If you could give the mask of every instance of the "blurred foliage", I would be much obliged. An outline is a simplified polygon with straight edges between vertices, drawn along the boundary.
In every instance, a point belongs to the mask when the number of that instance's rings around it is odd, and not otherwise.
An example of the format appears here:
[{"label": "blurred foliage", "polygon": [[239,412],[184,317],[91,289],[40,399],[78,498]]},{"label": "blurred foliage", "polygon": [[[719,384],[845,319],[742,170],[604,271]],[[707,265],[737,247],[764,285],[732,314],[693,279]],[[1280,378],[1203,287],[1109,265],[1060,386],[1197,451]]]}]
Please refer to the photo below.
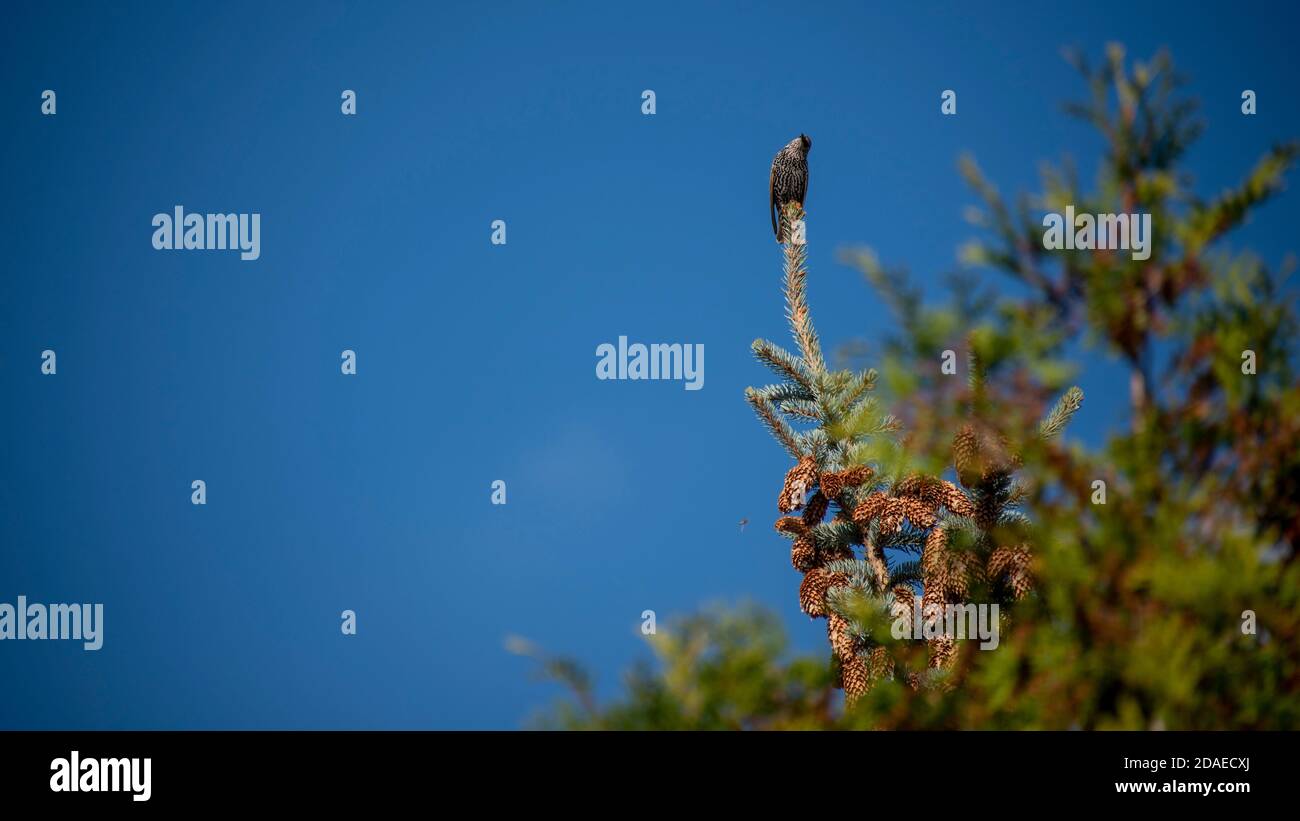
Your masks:
[{"label": "blurred foliage", "polygon": [[[1085,81],[1088,98],[1065,108],[1097,128],[1106,143],[1096,183],[1085,190],[1070,164],[1042,169],[1042,191],[1007,201],[969,158],[960,169],[983,205],[968,214],[980,237],[964,246],[946,301],[927,302],[903,269],[884,265],[866,248],[843,253],[894,313],[899,331],[874,356],[891,409],[902,421],[910,460],[938,472],[951,463],[952,434],[967,417],[965,381],[940,374],[940,350],[973,353],[986,369],[985,421],[998,426],[1022,452],[1023,508],[1034,521],[1036,592],[1018,604],[996,650],[983,653],[963,642],[948,690],[914,689],[897,680],[880,682],[846,714],[831,694],[835,675],[825,657],[789,659],[779,619],[760,610],[709,611],[666,627],[651,640],[658,662],[633,671],[624,695],[605,707],[586,696],[553,712],[545,724],[575,728],[1300,728],[1300,384],[1296,376],[1296,298],[1285,277],[1254,254],[1229,247],[1229,235],[1260,205],[1280,192],[1298,147],[1279,145],[1261,158],[1236,187],[1209,198],[1197,194],[1181,160],[1203,126],[1167,54],[1129,65],[1121,46],[1110,46],[1099,66],[1069,54]],[[1130,423],[1096,450],[1072,440],[1049,444],[1024,436],[1077,371],[1071,363],[1085,347],[1112,357],[1126,373]],[[1150,213],[1154,234],[1150,259],[1136,261],[1125,251],[1045,250],[1041,217],[1071,205],[1080,213]],[[1015,281],[1011,289],[981,288],[999,274]],[[1254,351],[1256,373],[1243,373],[1243,351]],[[1242,631],[1246,610],[1258,619],[1254,635]],[[1105,482],[1105,504],[1097,503],[1097,480]]]},{"label": "blurred foliage", "polygon": [[677,620],[646,638],[654,653],[656,664],[640,663],[625,677],[626,697],[610,705],[596,707],[589,682],[581,667],[571,660],[547,655],[540,649],[516,639],[510,643],[510,650],[537,659],[544,676],[565,685],[574,699],[560,703],[536,721],[540,728],[648,730],[663,729],[818,729],[835,721],[834,673],[823,658],[790,658],[786,635],[776,614],[748,603],[734,608],[716,607]]}]

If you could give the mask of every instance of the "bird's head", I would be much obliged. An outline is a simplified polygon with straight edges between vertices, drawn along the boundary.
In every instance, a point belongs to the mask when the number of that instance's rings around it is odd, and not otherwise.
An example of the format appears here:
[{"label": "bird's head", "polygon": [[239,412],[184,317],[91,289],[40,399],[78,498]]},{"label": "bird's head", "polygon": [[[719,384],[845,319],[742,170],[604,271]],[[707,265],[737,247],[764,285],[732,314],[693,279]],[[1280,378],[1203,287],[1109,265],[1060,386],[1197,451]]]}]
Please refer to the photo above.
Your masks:
[{"label": "bird's head", "polygon": [[804,154],[806,154],[810,151],[812,142],[810,137],[801,133],[799,137],[799,141],[800,147]]}]

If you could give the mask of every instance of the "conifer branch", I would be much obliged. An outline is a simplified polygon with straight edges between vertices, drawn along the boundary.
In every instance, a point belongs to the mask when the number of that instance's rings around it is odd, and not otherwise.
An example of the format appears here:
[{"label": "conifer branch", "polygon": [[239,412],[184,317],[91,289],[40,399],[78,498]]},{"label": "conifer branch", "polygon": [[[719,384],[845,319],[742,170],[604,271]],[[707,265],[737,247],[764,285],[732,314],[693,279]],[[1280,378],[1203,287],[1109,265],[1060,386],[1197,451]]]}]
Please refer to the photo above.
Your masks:
[{"label": "conifer branch", "polygon": [[824,567],[827,572],[833,574],[843,574],[847,579],[849,585],[862,589],[870,589],[873,584],[874,576],[869,564],[861,559],[852,558],[850,559],[839,559],[828,562]]},{"label": "conifer branch", "polygon": [[[784,244],[785,267],[785,294],[788,320],[793,334],[798,343],[805,367],[814,375],[824,374],[826,369],[817,334],[811,320],[806,298],[807,273],[806,266],[806,245],[792,238]],[[791,226],[803,219],[803,210],[796,202],[785,205],[785,218]]]},{"label": "conifer branch", "polygon": [[892,585],[906,584],[910,585],[921,582],[922,578],[922,566],[920,561],[914,559],[896,564],[892,571],[892,576],[891,581]]},{"label": "conifer branch", "polygon": [[780,403],[790,400],[814,400],[813,394],[808,389],[797,383],[781,383],[756,389],[756,392],[764,398],[776,403]]},{"label": "conifer branch", "polygon": [[869,392],[874,390],[878,375],[875,369],[871,368],[854,376],[846,387],[844,394],[844,401],[847,407],[854,407]]},{"label": "conifer branch", "polygon": [[786,414],[811,421],[823,421],[824,415],[822,411],[815,402],[801,399],[789,399],[781,402],[780,407]]},{"label": "conifer branch", "polygon": [[803,456],[799,438],[793,429],[780,416],[773,402],[763,397],[753,387],[746,390],[746,398],[754,409],[759,418],[774,436],[794,458],[798,459]]},{"label": "conifer branch", "polygon": [[846,550],[857,535],[856,525],[849,521],[832,521],[819,524],[812,530],[818,549],[827,554],[834,554]]},{"label": "conifer branch", "polygon": [[1083,399],[1083,392],[1076,386],[1071,388],[1063,394],[1040,425],[1040,436],[1044,439],[1050,439],[1058,435],[1081,406]]},{"label": "conifer branch", "polygon": [[804,366],[797,357],[780,347],[763,339],[756,339],[750,346],[756,358],[777,373],[799,384],[810,392],[812,391],[812,381]]}]

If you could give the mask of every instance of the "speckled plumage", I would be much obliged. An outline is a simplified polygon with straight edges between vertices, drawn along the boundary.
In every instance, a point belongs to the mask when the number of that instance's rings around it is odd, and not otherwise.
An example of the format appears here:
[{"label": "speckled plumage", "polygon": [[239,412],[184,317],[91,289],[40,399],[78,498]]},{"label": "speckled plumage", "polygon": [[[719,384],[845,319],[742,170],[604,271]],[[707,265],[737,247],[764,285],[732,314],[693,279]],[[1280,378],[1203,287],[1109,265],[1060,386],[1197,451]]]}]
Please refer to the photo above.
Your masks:
[{"label": "speckled plumage", "polygon": [[773,159],[770,176],[770,207],[772,226],[778,243],[785,242],[788,232],[788,226],[784,225],[782,214],[784,207],[791,202],[796,202],[802,207],[806,196],[808,180],[807,156],[811,147],[811,139],[806,135],[802,134],[781,149]]}]

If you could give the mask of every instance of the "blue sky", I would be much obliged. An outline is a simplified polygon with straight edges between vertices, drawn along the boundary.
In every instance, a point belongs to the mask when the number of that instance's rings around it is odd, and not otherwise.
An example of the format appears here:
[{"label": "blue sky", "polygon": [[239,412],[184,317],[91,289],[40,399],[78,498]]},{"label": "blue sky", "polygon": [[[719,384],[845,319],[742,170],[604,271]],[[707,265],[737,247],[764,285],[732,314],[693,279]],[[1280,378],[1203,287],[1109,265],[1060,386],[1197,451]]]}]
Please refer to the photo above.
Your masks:
[{"label": "blue sky", "polygon": [[[957,157],[969,150],[1005,192],[1034,185],[1038,162],[1074,155],[1090,178],[1099,139],[1059,110],[1083,89],[1059,48],[1076,44],[1095,58],[1110,39],[1142,57],[1167,44],[1201,101],[1208,129],[1189,162],[1207,195],[1234,183],[1272,142],[1298,136],[1294,8],[1240,2],[1217,11],[1175,3],[1093,3],[1056,9],[847,3],[425,4],[19,5],[0,36],[4,267],[0,282],[0,598],[104,603],[104,649],[90,653],[69,642],[0,642],[0,728],[513,728],[557,693],[502,647],[511,633],[589,662],[606,695],[643,647],[636,630],[644,608],[665,618],[715,600],[759,599],[783,613],[800,648],[822,652],[823,628],[799,615],[786,542],[769,529],[786,456],[751,417],[742,388],[770,381],[747,347],[756,336],[784,339],[778,256],[765,209],[771,154],[802,130],[814,138],[808,199],[812,310],[828,346],[863,339],[877,351],[890,320],[835,250],[864,242],[935,289],[971,232],[961,213],[974,199],[955,174]],[[154,251],[150,218],[179,204],[193,210],[262,214],[262,258],[242,263],[235,253]],[[622,334],[635,341],[705,344],[705,389],[686,392],[678,382],[598,382],[594,349]],[[1080,362],[1088,403],[1072,434],[1095,440],[1122,421],[1123,399],[1102,356]],[[1235,238],[1277,264],[1293,249],[1300,199],[1286,194]],[[958,116],[939,116],[942,89],[958,91]],[[1239,114],[1241,89],[1259,93],[1259,115]],[[343,348],[358,352],[358,376],[338,373]],[[358,116],[340,115],[341,90],[357,90]],[[358,612],[358,636],[340,635],[341,610]],[[40,375],[40,351],[57,350],[58,375]],[[57,90],[58,114],[40,116],[40,92]],[[207,481],[208,505],[190,505],[191,480]],[[490,505],[490,482],[507,481],[508,505]],[[508,222],[508,245],[489,243],[494,219]],[[657,114],[641,115],[641,90],[657,92]]]}]

